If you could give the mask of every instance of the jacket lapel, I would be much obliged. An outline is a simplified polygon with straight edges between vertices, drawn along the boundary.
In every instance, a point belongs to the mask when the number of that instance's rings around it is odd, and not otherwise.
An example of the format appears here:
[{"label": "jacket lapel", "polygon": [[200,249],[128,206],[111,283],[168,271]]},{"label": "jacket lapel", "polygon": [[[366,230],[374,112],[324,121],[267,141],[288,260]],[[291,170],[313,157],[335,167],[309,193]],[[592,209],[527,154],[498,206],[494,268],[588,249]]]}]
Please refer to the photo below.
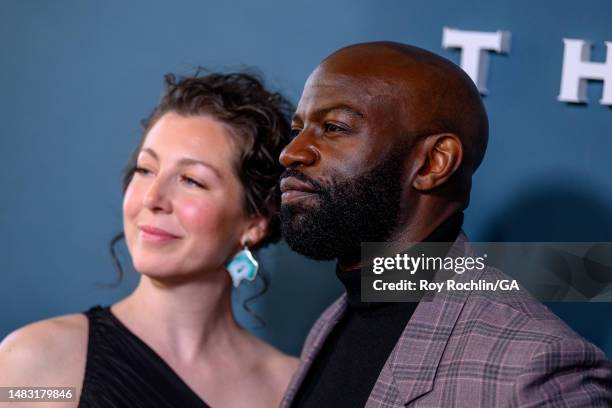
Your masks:
[{"label": "jacket lapel", "polygon": [[[434,295],[427,300],[422,300],[417,307],[384,366],[365,407],[380,407],[381,403],[399,400],[404,406],[432,389],[436,372],[447,343],[467,298],[470,292],[464,291],[451,293],[443,291]],[[465,256],[473,253],[462,231],[446,256]],[[466,281],[470,279],[477,279],[481,271],[475,271],[471,273],[467,272],[461,275],[453,274],[453,278],[457,281]]]}]

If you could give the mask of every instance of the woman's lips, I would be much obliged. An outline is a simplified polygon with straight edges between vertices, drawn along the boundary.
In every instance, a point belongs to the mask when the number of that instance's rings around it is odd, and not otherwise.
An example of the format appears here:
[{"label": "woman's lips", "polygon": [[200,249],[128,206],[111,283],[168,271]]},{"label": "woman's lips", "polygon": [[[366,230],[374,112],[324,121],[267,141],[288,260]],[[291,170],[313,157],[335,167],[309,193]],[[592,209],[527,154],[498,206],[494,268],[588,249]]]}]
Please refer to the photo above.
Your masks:
[{"label": "woman's lips", "polygon": [[141,232],[141,236],[144,241],[156,243],[160,243],[172,241],[180,238],[180,237],[162,229],[147,225],[143,225],[138,227]]}]

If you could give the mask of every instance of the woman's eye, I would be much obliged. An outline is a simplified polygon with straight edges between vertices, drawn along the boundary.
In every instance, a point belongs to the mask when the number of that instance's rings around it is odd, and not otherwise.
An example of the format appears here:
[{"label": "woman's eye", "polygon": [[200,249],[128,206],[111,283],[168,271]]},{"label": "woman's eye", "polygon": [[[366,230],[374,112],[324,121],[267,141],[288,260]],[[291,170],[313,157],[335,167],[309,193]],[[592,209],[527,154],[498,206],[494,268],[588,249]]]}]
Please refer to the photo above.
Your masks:
[{"label": "woman's eye", "polygon": [[193,186],[197,187],[201,189],[205,189],[206,188],[203,184],[188,176],[181,176],[181,181],[187,185],[189,186]]},{"label": "woman's eye", "polygon": [[328,132],[343,132],[347,130],[345,129],[332,123],[326,123],[324,126],[325,131]]},{"label": "woman's eye", "polygon": [[294,138],[298,136],[301,131],[301,129],[296,128],[292,128],[291,131],[291,136]]},{"label": "woman's eye", "polygon": [[141,175],[146,176],[152,173],[151,172],[151,171],[143,167],[137,166],[134,171],[136,173]]}]

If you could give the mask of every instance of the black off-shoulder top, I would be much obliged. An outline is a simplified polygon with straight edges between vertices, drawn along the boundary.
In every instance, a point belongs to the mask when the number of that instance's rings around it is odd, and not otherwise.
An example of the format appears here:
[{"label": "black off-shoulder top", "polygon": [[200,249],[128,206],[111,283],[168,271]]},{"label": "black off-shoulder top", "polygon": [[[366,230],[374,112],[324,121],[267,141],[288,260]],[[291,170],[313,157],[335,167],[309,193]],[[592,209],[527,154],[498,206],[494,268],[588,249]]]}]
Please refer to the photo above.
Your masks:
[{"label": "black off-shoulder top", "polygon": [[95,306],[85,312],[89,322],[88,348],[84,381],[78,408],[158,408],[182,407],[189,408],[210,408],[178,375],[160,356],[116,318],[108,307]]}]

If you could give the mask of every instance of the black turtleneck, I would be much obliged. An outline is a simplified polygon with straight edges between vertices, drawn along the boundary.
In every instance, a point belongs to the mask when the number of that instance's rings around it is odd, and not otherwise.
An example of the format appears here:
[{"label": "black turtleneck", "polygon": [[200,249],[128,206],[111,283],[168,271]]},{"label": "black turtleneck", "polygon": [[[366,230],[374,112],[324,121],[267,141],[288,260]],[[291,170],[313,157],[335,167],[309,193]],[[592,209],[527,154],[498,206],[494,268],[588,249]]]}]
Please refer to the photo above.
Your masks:
[{"label": "black turtleneck", "polygon": [[[418,303],[366,303],[361,301],[361,274],[359,270],[341,271],[338,267],[335,272],[347,291],[347,311],[327,338],[295,396],[292,407],[342,408],[347,407],[353,408],[365,406],[371,391],[386,361],[413,313]],[[428,242],[454,242],[460,232],[463,220],[463,213],[458,213],[450,217],[423,241]]]}]

